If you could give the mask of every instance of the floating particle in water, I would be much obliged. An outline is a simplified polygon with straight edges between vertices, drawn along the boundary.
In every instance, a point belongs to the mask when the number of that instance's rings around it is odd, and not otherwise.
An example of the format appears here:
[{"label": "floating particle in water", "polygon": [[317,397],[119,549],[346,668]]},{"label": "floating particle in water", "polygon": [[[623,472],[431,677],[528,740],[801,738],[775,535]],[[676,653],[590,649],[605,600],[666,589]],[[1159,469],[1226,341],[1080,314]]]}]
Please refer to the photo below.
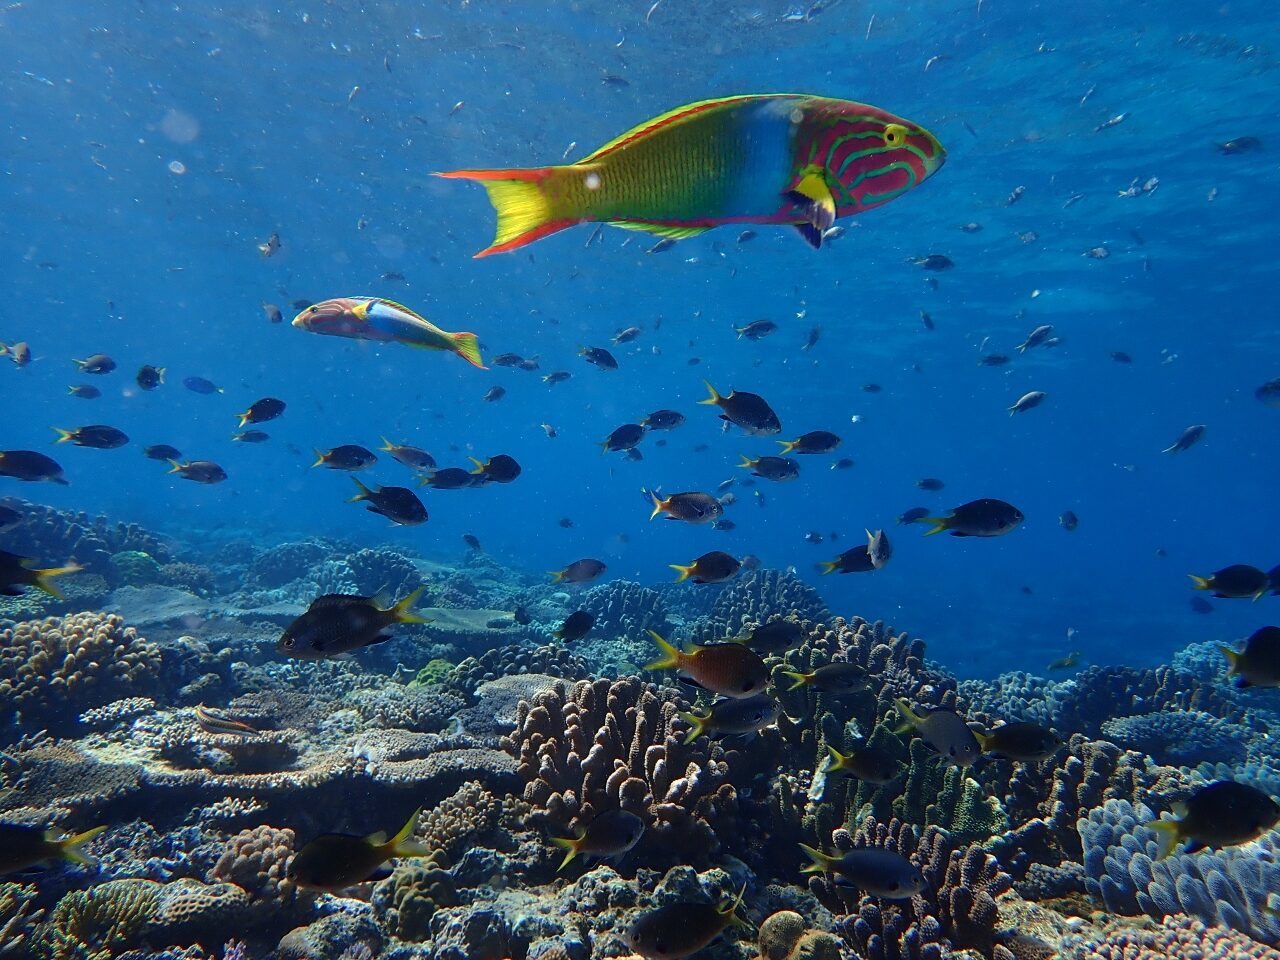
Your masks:
[{"label": "floating particle in water", "polygon": [[169,162],[168,169],[173,175],[184,175],[187,171],[186,165],[176,159]]}]

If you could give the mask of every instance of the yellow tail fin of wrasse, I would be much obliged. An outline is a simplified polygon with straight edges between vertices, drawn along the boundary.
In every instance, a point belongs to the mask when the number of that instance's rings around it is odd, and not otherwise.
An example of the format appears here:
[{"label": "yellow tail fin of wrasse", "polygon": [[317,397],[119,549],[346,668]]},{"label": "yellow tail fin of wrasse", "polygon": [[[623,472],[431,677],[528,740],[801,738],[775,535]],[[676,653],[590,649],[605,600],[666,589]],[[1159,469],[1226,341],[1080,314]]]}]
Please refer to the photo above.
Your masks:
[{"label": "yellow tail fin of wrasse", "polygon": [[106,830],[108,826],[102,825],[60,840],[56,840],[62,858],[71,862],[86,865],[93,865],[94,861],[79,848]]},{"label": "yellow tail fin of wrasse", "polygon": [[821,569],[821,575],[828,575],[834,573],[839,568],[840,564],[836,561],[820,561],[818,565]]},{"label": "yellow tail fin of wrasse", "polygon": [[432,619],[413,612],[412,607],[425,591],[427,585],[422,585],[392,606],[389,612],[393,613],[397,622],[405,624],[423,624],[432,622]]},{"label": "yellow tail fin of wrasse", "polygon": [[800,443],[800,440],[786,441],[774,441],[781,445],[782,449],[780,452],[784,456],[790,453],[798,447]]},{"label": "yellow tail fin of wrasse", "polygon": [[317,458],[315,462],[311,466],[314,468],[323,465],[326,461],[328,455],[320,450],[316,449],[314,451]]},{"label": "yellow tail fin of wrasse", "polygon": [[817,849],[801,843],[800,846],[803,852],[813,861],[800,871],[807,874],[827,872],[838,859],[827,855]]},{"label": "yellow tail fin of wrasse", "polygon": [[485,473],[486,463],[476,458],[468,456],[468,458],[475,466],[475,468],[469,472],[473,475],[481,475]]},{"label": "yellow tail fin of wrasse", "polygon": [[754,470],[758,462],[743,454],[739,454],[742,461],[738,466],[740,468]]},{"label": "yellow tail fin of wrasse", "polygon": [[248,422],[251,415],[250,410],[236,415],[240,418],[238,428],[244,428]]},{"label": "yellow tail fin of wrasse", "polygon": [[177,460],[170,459],[168,462],[171,466],[171,468],[168,472],[169,474],[178,473],[182,471],[185,465]]},{"label": "yellow tail fin of wrasse", "polygon": [[692,743],[706,731],[706,724],[711,718],[711,713],[704,716],[700,716],[691,712],[683,712],[678,714],[679,718],[692,725],[691,729],[686,736],[684,743],[687,745]]},{"label": "yellow tail fin of wrasse", "polygon": [[1243,660],[1243,654],[1238,652],[1231,648],[1221,644],[1218,648],[1228,661],[1228,677],[1239,673],[1241,664]]},{"label": "yellow tail fin of wrasse", "polygon": [[1189,578],[1193,580],[1195,590],[1208,590],[1212,589],[1211,579],[1193,574],[1188,574]]},{"label": "yellow tail fin of wrasse", "polygon": [[812,680],[813,674],[809,674],[791,671],[783,671],[783,674],[795,681],[788,689],[788,692],[793,691],[809,684]]},{"label": "yellow tail fin of wrasse", "polygon": [[369,500],[372,492],[360,479],[353,477],[351,478],[358,488],[358,493],[347,500],[348,503]]},{"label": "yellow tail fin of wrasse", "polygon": [[695,564],[686,565],[668,564],[673,569],[678,571],[679,575],[674,582],[679,583],[684,581],[690,577],[695,568]]},{"label": "yellow tail fin of wrasse", "polygon": [[480,352],[478,338],[475,333],[465,332],[457,332],[448,334],[454,345],[455,352],[468,362],[477,368],[483,370],[488,369],[483,363]]},{"label": "yellow tail fin of wrasse", "polygon": [[699,404],[710,405],[719,405],[723,398],[709,381],[703,380],[710,394],[708,398],[698,401]]},{"label": "yellow tail fin of wrasse", "polygon": [[50,582],[52,577],[80,572],[84,568],[73,562],[65,566],[32,570],[35,576],[33,585],[38,589],[55,598],[61,600],[65,599],[60,590]]},{"label": "yellow tail fin of wrasse", "polygon": [[565,575],[563,571],[548,571],[547,573],[553,578],[552,581],[553,585],[561,583],[564,579]]},{"label": "yellow tail fin of wrasse", "polygon": [[[374,834],[367,839],[370,844],[381,848],[388,858],[395,857],[415,857],[428,855],[429,851],[423,844],[411,838],[416,828],[421,809],[414,810],[406,823],[394,836],[386,841],[384,833],[380,832]],[[384,838],[380,842],[378,838]]]},{"label": "yellow tail fin of wrasse", "polygon": [[683,653],[656,632],[648,629],[648,633],[658,646],[662,656],[645,666],[646,670],[657,670],[678,668],[686,654]]},{"label": "yellow tail fin of wrasse", "polygon": [[378,449],[383,452],[391,452],[398,447],[384,436],[380,438],[384,444]]},{"label": "yellow tail fin of wrasse", "polygon": [[[497,216],[494,242],[473,256],[479,258],[514,250],[587,219],[584,211],[572,209],[570,202],[560,198],[576,193],[577,180],[589,190],[592,176],[599,182],[599,175],[592,164],[519,169],[475,169],[440,172],[435,176],[476,181],[484,187]],[[547,190],[548,181],[559,181],[557,191]]]},{"label": "yellow tail fin of wrasse", "polygon": [[1159,845],[1156,859],[1164,859],[1169,855],[1181,839],[1181,832],[1179,822],[1175,820],[1157,820],[1144,823],[1145,827],[1157,832]]},{"label": "yellow tail fin of wrasse", "polygon": [[561,871],[573,861],[579,852],[579,844],[580,838],[573,838],[551,837],[550,839],[553,844],[566,850],[565,856],[557,869],[557,872]]},{"label": "yellow tail fin of wrasse", "polygon": [[73,430],[69,431],[61,428],[53,427],[52,429],[60,436],[54,443],[62,443],[72,441],[76,432]]},{"label": "yellow tail fin of wrasse", "polygon": [[949,523],[949,518],[939,517],[923,517],[915,522],[934,524],[930,530],[926,531],[925,536],[931,536],[948,529]]},{"label": "yellow tail fin of wrasse", "polygon": [[667,501],[660,499],[657,494],[651,492],[650,495],[654,504],[654,509],[650,517],[650,522],[668,509],[667,505]]},{"label": "yellow tail fin of wrasse", "polygon": [[905,699],[897,698],[894,702],[895,708],[902,717],[902,722],[892,730],[897,736],[908,732],[917,727],[924,721],[925,717],[915,713]]}]

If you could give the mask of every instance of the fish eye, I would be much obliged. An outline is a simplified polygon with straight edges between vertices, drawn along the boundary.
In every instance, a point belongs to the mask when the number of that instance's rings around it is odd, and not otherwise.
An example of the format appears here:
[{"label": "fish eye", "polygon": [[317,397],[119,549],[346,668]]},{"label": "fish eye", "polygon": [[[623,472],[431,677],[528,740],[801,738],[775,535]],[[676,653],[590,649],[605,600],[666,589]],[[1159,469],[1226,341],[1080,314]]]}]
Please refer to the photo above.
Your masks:
[{"label": "fish eye", "polygon": [[883,140],[886,146],[891,147],[897,147],[901,146],[905,143],[907,135],[907,128],[900,124],[892,123],[885,126],[883,133]]},{"label": "fish eye", "polygon": [[288,636],[283,639],[283,645],[287,648],[292,648],[295,644],[295,640],[292,636]]}]

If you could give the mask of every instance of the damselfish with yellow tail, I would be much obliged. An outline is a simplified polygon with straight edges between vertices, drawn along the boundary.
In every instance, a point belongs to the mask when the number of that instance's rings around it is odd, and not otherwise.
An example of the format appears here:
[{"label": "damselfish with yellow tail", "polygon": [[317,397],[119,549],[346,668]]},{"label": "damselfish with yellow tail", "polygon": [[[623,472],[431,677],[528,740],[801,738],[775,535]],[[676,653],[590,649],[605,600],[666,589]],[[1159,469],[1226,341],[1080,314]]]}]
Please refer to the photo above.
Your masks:
[{"label": "damselfish with yellow tail", "polygon": [[522,169],[463,169],[436,174],[441,177],[479,181],[498,215],[495,239],[477,257],[514,250],[558,231],[582,222],[601,222],[677,240],[697,235],[717,226],[746,223],[791,225],[816,249],[837,218],[854,215],[891,201],[917,186],[941,167],[947,154],[936,138],[921,126],[876,107],[851,101],[804,94],[748,94],[706,100],[682,106],[639,124],[573,164]]}]

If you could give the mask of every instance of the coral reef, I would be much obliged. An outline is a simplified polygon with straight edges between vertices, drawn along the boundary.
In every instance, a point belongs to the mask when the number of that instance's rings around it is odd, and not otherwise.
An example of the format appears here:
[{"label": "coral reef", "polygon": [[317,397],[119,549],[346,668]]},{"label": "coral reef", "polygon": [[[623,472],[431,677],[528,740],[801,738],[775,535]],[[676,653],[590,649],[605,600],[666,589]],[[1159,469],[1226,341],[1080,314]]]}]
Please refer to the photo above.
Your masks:
[{"label": "coral reef", "polygon": [[1280,951],[1258,943],[1239,933],[1229,930],[1208,928],[1200,921],[1176,915],[1168,917],[1156,930],[1138,929],[1116,924],[1102,937],[1073,944],[1063,955],[1071,960],[1280,960]]},{"label": "coral reef", "polygon": [[815,589],[790,572],[762,569],[747,572],[730,581],[719,594],[708,617],[700,623],[693,635],[694,640],[711,642],[737,636],[775,616],[788,615],[817,623],[828,621],[831,615],[820,595]]},{"label": "coral reef", "polygon": [[57,565],[73,560],[92,573],[109,577],[112,569],[111,560],[113,555],[128,551],[144,553],[162,563],[173,559],[172,549],[167,541],[135,524],[113,522],[104,516],[93,518],[84,513],[60,510],[14,498],[6,498],[5,502],[21,512],[24,518],[23,523],[5,533],[5,550]]},{"label": "coral reef", "polygon": [[683,743],[684,723],[676,715],[687,706],[673,691],[626,678],[615,681],[578,682],[569,689],[542,693],[518,709],[516,730],[502,744],[518,761],[518,771],[526,785],[522,796],[533,808],[531,820],[560,836],[569,836],[607,810],[624,809],[644,819],[647,831],[635,853],[643,861],[662,864],[702,862],[722,844],[716,830],[731,831],[738,803],[721,747],[701,738],[688,746]]},{"label": "coral reef", "polygon": [[1160,712],[1119,718],[1101,724],[1101,734],[1121,747],[1149,754],[1156,762],[1179,766],[1192,766],[1204,762],[1243,763],[1247,758],[1251,734],[1247,727],[1225,721],[1205,712],[1196,710],[1165,710]]},{"label": "coral reef", "polygon": [[478,686],[505,676],[534,673],[562,677],[567,680],[583,679],[589,675],[585,660],[561,647],[551,646],[528,647],[521,644],[496,648],[476,657],[468,657],[457,665],[441,682],[441,686],[459,693],[473,703]]},{"label": "coral reef", "polygon": [[0,720],[41,724],[52,730],[73,730],[76,716],[89,708],[101,706],[125,695],[142,695],[159,690],[162,673],[161,649],[142,638],[118,616],[88,612],[37,621],[25,621],[0,631]]},{"label": "coral reef", "polygon": [[1127,915],[1144,913],[1156,919],[1183,913],[1215,926],[1225,926],[1269,943],[1280,938],[1280,920],[1270,912],[1269,895],[1280,889],[1280,852],[1269,836],[1245,846],[1190,854],[1177,852],[1164,859],[1157,859],[1158,843],[1155,832],[1142,825],[1157,818],[1149,808],[1123,799],[1111,799],[1088,813],[1079,823],[1086,888],[1112,912]]}]

